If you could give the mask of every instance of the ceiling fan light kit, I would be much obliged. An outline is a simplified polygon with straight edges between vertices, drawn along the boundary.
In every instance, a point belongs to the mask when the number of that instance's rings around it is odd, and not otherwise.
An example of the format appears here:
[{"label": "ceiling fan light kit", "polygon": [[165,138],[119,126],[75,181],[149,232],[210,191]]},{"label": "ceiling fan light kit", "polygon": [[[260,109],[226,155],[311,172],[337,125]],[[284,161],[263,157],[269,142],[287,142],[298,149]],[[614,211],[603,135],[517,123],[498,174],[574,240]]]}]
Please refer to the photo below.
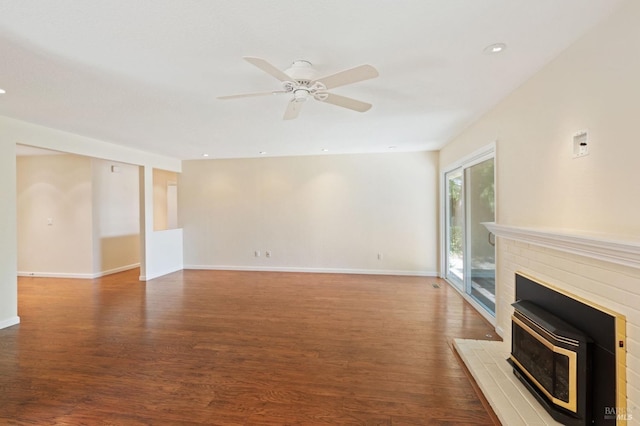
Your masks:
[{"label": "ceiling fan light kit", "polygon": [[293,91],[294,96],[293,100],[297,102],[302,102],[306,101],[310,93],[310,91],[305,89],[297,89]]},{"label": "ceiling fan light kit", "polygon": [[273,94],[291,94],[292,96],[286,109],[283,119],[288,120],[297,118],[304,102],[311,97],[319,101],[360,112],[368,111],[372,105],[365,102],[327,92],[330,89],[377,77],[379,72],[371,65],[362,65],[320,78],[316,78],[316,73],[309,61],[303,60],[297,60],[292,63],[291,67],[283,72],[262,58],[244,57],[246,61],[281,81],[283,90],[257,93],[251,93],[217,97],[223,100],[250,97],[255,97]]}]

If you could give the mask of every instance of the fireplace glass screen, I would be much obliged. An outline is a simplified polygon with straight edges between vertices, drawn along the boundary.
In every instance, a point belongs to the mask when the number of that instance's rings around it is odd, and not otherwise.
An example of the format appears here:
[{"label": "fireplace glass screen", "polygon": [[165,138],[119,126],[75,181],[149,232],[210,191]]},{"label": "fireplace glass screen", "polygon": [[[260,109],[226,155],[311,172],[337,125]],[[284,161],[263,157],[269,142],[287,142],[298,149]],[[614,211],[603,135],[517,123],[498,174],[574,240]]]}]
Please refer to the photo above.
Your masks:
[{"label": "fireplace glass screen", "polygon": [[556,421],[564,425],[577,426],[609,425],[615,423],[603,417],[606,407],[619,407],[626,408],[625,369],[626,342],[624,317],[599,307],[574,296],[559,291],[550,285],[545,285],[518,272],[516,276],[516,301],[513,305],[511,354],[507,361],[512,365],[514,374]]},{"label": "fireplace glass screen", "polygon": [[514,340],[513,351],[513,355],[527,372],[551,395],[556,398],[567,403],[569,402],[569,357],[563,354],[555,352],[537,339],[532,335],[516,324],[514,324],[513,335]]}]

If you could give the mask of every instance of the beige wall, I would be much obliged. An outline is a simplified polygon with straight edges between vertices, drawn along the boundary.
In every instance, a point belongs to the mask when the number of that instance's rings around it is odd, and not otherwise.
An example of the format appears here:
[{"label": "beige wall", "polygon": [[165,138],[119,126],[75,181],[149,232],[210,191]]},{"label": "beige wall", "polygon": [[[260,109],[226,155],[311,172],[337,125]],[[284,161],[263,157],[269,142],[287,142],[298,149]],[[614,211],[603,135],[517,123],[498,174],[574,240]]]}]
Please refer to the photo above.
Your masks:
[{"label": "beige wall", "polygon": [[[60,155],[26,156],[17,158],[18,260],[18,272],[23,275],[76,277],[88,278],[137,267],[140,257],[139,233],[139,184],[138,167],[122,163],[66,154]],[[118,173],[112,173],[111,166],[117,166]]]},{"label": "beige wall", "polygon": [[125,163],[96,159],[92,159],[93,181],[92,179],[94,250],[94,274],[102,274],[114,272],[136,267],[140,262],[139,167]]},{"label": "beige wall", "polygon": [[[184,227],[185,265],[191,267],[397,273],[435,274],[437,269],[437,225],[436,221],[437,153],[423,152],[355,155],[267,158],[236,160],[201,160],[184,162],[179,199],[180,217]],[[267,249],[273,254],[270,258],[264,257]],[[256,249],[262,253],[260,257],[253,256]]]},{"label": "beige wall", "polygon": [[[562,229],[601,235],[605,238],[631,240],[640,243],[640,198],[638,194],[640,146],[637,134],[640,90],[640,2],[629,1],[624,8],[573,45],[441,151],[440,162],[443,168],[491,141],[497,140],[497,221],[502,224],[523,227]],[[506,239],[498,239],[497,324],[508,339],[514,292],[514,271],[521,270],[627,316],[628,382],[629,408],[636,414],[640,398],[640,270],[592,260]],[[590,129],[589,156],[572,159],[572,134],[583,129]]]},{"label": "beige wall", "polygon": [[[632,195],[640,177],[638,163],[640,152],[636,127],[640,94],[640,55],[634,54],[640,46],[639,2],[630,2],[628,7],[605,24],[581,39],[441,151],[440,163],[443,167],[486,143],[497,140],[498,213],[499,221],[503,224],[577,229],[626,235],[640,235],[640,198]],[[572,134],[582,129],[590,129],[590,155],[577,159],[572,158]]]},{"label": "beige wall", "polygon": [[158,169],[153,169],[153,196],[154,224],[154,231],[160,231],[170,229],[168,217],[169,217],[168,206],[168,187],[169,183],[173,183],[177,184],[178,175],[174,172]]},{"label": "beige wall", "polygon": [[92,223],[92,182],[91,159],[86,157],[71,155],[22,156],[17,159],[18,269],[23,274],[49,275],[64,274],[81,276],[93,274]]}]

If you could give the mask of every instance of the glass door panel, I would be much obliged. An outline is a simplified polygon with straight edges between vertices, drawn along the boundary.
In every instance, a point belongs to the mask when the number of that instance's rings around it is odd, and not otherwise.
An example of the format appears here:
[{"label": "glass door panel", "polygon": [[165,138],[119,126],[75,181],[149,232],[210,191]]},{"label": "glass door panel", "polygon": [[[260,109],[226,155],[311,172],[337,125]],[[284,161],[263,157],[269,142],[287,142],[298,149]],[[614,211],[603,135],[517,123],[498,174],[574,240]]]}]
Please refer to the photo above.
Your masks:
[{"label": "glass door panel", "polygon": [[464,261],[463,257],[464,219],[464,214],[462,169],[446,173],[447,206],[446,247],[446,264],[447,270],[445,273],[448,280],[462,291],[464,286]]},{"label": "glass door panel", "polygon": [[494,174],[494,159],[492,158],[465,169],[465,180],[468,222],[467,227],[468,242],[467,246],[468,272],[469,279],[467,283],[468,287],[467,293],[490,312],[495,314],[495,252],[493,236],[482,223],[495,221]]}]

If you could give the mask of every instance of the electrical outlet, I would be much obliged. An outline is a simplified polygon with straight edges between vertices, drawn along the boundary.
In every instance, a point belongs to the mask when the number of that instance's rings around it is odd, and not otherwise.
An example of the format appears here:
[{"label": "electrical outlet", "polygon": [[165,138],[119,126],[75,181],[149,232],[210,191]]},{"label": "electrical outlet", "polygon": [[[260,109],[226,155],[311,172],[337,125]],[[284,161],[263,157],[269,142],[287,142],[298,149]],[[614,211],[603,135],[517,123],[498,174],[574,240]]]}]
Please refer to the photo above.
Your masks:
[{"label": "electrical outlet", "polygon": [[577,132],[573,135],[573,158],[579,158],[585,156],[589,154],[589,137],[588,130],[582,130]]},{"label": "electrical outlet", "polygon": [[261,254],[260,250],[255,250],[254,252],[254,256],[256,257],[260,257],[261,255]]},{"label": "electrical outlet", "polygon": [[271,252],[270,250],[266,250],[265,253],[265,257],[270,258],[271,256]]},{"label": "electrical outlet", "polygon": [[377,256],[378,260],[383,260],[384,257],[382,253],[378,253]]}]

